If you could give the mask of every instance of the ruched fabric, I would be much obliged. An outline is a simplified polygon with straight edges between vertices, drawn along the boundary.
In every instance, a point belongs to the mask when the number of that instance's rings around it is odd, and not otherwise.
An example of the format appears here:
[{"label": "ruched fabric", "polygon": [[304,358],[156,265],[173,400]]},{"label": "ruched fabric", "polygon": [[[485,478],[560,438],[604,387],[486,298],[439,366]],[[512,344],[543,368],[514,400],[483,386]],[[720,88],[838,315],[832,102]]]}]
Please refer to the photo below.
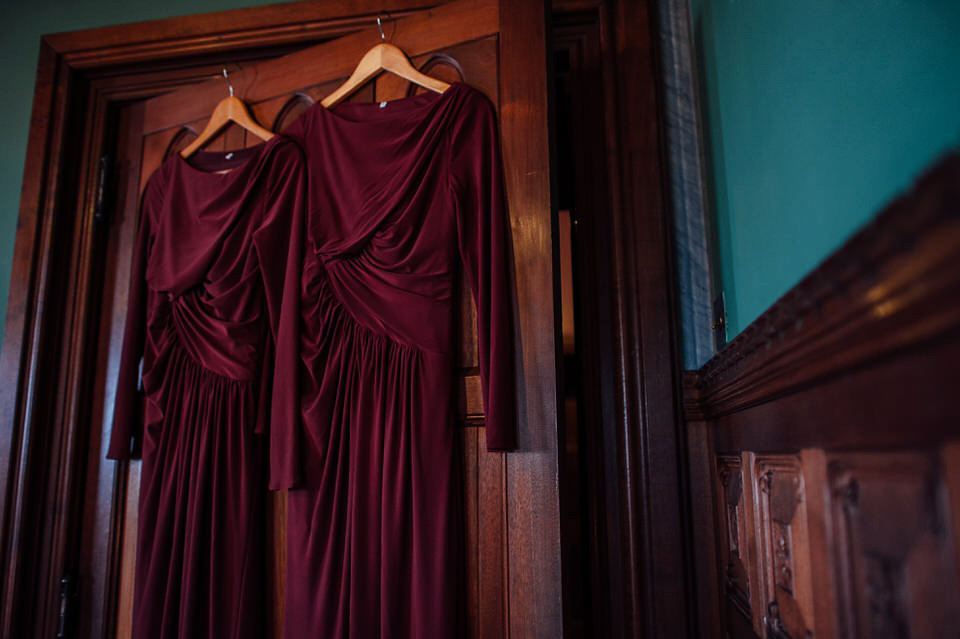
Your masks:
[{"label": "ruched fabric", "polygon": [[284,132],[303,146],[308,166],[307,234],[301,282],[300,388],[302,421],[298,429],[271,431],[272,464],[271,486],[288,489],[285,638],[324,637],[343,639],[454,639],[463,636],[464,563],[458,434],[454,422],[457,287],[461,265],[466,269],[478,312],[479,360],[486,414],[486,443],[491,450],[510,450],[516,445],[510,244],[493,107],[482,94],[459,82],[442,94],[425,94],[386,103],[344,103],[330,110],[315,104]]},{"label": "ruched fabric", "polygon": [[263,144],[233,153],[199,153],[189,163],[175,154],[150,177],[143,196],[137,248],[135,253],[109,458],[128,459],[142,438],[142,463],[133,614],[133,639],[263,638],[268,595],[263,588],[263,499],[266,489],[264,432],[298,413],[297,367],[275,366],[273,354],[297,349],[299,325],[299,289],[305,189],[303,155],[295,143],[279,136]]}]

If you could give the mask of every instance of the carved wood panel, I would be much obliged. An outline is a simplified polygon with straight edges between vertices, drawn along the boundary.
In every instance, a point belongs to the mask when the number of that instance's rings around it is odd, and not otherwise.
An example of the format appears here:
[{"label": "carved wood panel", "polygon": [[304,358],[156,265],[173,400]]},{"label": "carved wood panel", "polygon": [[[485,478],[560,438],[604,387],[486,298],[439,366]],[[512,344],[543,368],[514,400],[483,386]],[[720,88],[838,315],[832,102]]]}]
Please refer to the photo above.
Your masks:
[{"label": "carved wood panel", "polygon": [[726,596],[733,607],[748,619],[752,619],[751,604],[751,581],[750,559],[753,542],[747,517],[747,501],[744,494],[744,479],[742,469],[741,457],[737,455],[718,455],[716,463],[717,471],[716,504],[718,520],[720,524],[720,552],[721,574]]},{"label": "carved wood panel", "polygon": [[755,490],[759,544],[758,563],[763,629],[765,636],[777,639],[805,639],[812,636],[812,590],[810,580],[810,563],[803,477],[800,458],[794,455],[757,455],[754,464]]},{"label": "carved wood panel", "polygon": [[[959,637],[960,633],[960,407],[956,393],[960,367],[960,155],[950,153],[920,178],[912,191],[901,196],[773,306],[707,364],[684,380],[686,420],[704,432],[694,445],[709,443],[719,466],[742,459],[743,488],[756,516],[747,513],[748,535],[758,539],[757,562],[741,548],[750,581],[752,628],[739,613],[720,620],[700,637],[810,636],[822,639]],[[730,600],[731,586],[700,578],[700,599]],[[714,532],[718,547],[729,548],[729,517],[720,517]],[[717,490],[717,512],[728,507],[729,497]],[[702,502],[709,492],[696,485],[692,494]]]},{"label": "carved wood panel", "polygon": [[716,505],[722,592],[727,604],[726,630],[733,637],[759,636],[770,639],[869,638],[898,639],[954,636],[960,627],[960,565],[954,531],[960,518],[959,444],[950,442],[936,452],[837,452],[809,449],[797,454],[716,454]]},{"label": "carved wood panel", "polygon": [[893,452],[889,453],[852,453],[827,455],[827,479],[832,505],[832,531],[835,553],[831,560],[836,570],[838,630],[840,636],[862,639],[922,639],[955,635],[960,626],[960,596],[946,490],[942,482],[937,456],[926,453]]}]

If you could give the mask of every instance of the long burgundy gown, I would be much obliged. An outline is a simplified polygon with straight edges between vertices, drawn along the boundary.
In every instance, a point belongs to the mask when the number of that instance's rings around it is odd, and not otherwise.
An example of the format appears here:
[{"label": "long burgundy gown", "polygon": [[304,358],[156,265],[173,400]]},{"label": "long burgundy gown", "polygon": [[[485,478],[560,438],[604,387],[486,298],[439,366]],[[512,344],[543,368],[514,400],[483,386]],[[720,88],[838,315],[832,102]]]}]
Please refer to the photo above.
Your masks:
[{"label": "long burgundy gown", "polygon": [[[278,136],[261,145],[232,153],[199,153],[188,163],[176,153],[152,175],[145,189],[132,277],[109,458],[129,458],[132,438],[139,430],[138,366],[142,357],[142,387],[146,396],[133,613],[133,639],[261,639],[267,599],[261,566],[264,480],[262,446],[254,432],[266,428],[271,407],[276,420],[292,419],[297,406],[296,353],[305,177],[302,154],[296,143]],[[274,347],[294,369],[276,368],[277,384],[271,383]]]},{"label": "long burgundy gown", "polygon": [[386,103],[344,103],[328,110],[316,104],[286,130],[305,150],[309,175],[307,229],[302,282],[301,389],[302,429],[272,430],[271,483],[273,488],[297,487],[289,492],[285,636],[339,639],[452,639],[461,637],[464,580],[458,436],[454,425],[455,331],[459,264],[464,264],[477,306],[480,365],[486,413],[486,442],[489,450],[509,450],[515,446],[515,397],[509,236],[493,107],[482,94],[458,82],[442,94],[425,94]]}]

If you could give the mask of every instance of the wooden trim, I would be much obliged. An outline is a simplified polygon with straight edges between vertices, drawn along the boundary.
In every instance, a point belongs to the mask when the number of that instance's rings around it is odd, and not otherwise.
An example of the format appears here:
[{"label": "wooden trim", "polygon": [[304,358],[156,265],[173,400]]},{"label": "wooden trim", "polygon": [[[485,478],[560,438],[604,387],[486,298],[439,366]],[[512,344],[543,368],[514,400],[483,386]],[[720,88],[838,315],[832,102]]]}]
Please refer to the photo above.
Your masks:
[{"label": "wooden trim", "polygon": [[224,50],[237,50],[317,41],[338,36],[371,26],[380,12],[388,11],[393,19],[411,14],[411,8],[427,8],[441,3],[437,0],[352,0],[331,2],[296,2],[194,15],[48,35],[44,39],[74,69],[94,70],[115,65],[148,62],[152,64],[165,59],[191,57]]},{"label": "wooden trim", "polygon": [[700,412],[711,419],[732,414],[872,366],[896,353],[955,336],[960,326],[960,269],[955,256],[960,255],[960,212],[955,205],[960,197],[960,154],[945,158],[918,181],[913,190],[899,198],[778,301],[697,372],[696,388]]},{"label": "wooden trim", "polygon": [[716,516],[716,510],[713,506],[721,496],[716,495],[714,478],[717,473],[711,429],[707,423],[702,421],[687,422],[688,461],[691,502],[701,506],[691,509],[691,560],[696,572],[694,602],[696,607],[697,633],[690,635],[703,639],[719,639],[724,638],[720,596],[722,579],[719,563],[718,545],[725,540],[717,538],[724,527]]},{"label": "wooden trim", "polygon": [[0,425],[0,439],[6,472],[0,492],[3,502],[2,555],[0,559],[4,576],[0,614],[0,633],[4,636],[25,636],[17,622],[28,614],[22,611],[31,604],[25,593],[32,592],[30,580],[35,571],[30,562],[35,560],[33,523],[38,505],[27,496],[43,488],[34,486],[27,461],[34,453],[37,438],[43,434],[39,424],[46,397],[39,397],[38,387],[42,387],[41,367],[46,353],[57,348],[44,335],[50,316],[55,314],[43,300],[53,278],[55,208],[59,168],[48,161],[59,154],[64,144],[68,81],[55,52],[47,46],[41,46],[37,88],[35,94],[14,256],[3,348],[0,357],[0,409],[3,419]]},{"label": "wooden trim", "polygon": [[611,637],[687,637],[691,634],[693,605],[689,573],[689,525],[684,470],[687,458],[679,421],[671,274],[670,230],[665,186],[656,29],[648,4],[615,0],[575,1],[556,2],[557,22],[573,48],[578,30],[592,24],[598,35],[598,50],[583,71],[585,90],[596,97],[595,104],[577,107],[591,110],[580,134],[585,156],[579,171],[589,193],[575,194],[583,217],[578,223],[579,298],[583,312],[577,315],[577,343],[583,344],[581,376],[599,381],[600,390],[583,397],[590,421],[580,443],[585,452],[588,527],[590,531],[591,624],[594,632]]},{"label": "wooden trim", "polygon": [[617,181],[612,202],[610,247],[613,285],[618,445],[623,488],[621,509],[624,538],[626,637],[679,638],[692,635],[687,502],[682,431],[678,427],[678,375],[674,324],[671,235],[666,194],[656,26],[649,3],[610,2],[609,46],[615,53],[611,75],[611,128],[608,139],[612,149],[610,172]]},{"label": "wooden trim", "polygon": [[[559,394],[556,384],[559,356],[559,315],[555,310],[559,283],[554,271],[556,250],[554,228],[556,216],[552,194],[551,139],[550,114],[541,106],[550,104],[552,90],[545,74],[530,74],[527,69],[550,68],[546,3],[534,0],[518,3],[501,0],[499,23],[501,43],[500,74],[500,124],[505,183],[515,246],[517,299],[520,310],[518,375],[527,380],[521,387],[537,392],[518,399],[521,413],[517,447],[523,453],[504,457],[507,501],[507,569],[509,589],[506,602],[509,638],[563,637],[561,549],[558,480]],[[548,537],[530,538],[536,530],[556,532]],[[522,554],[509,552],[516,547],[534,551]],[[544,330],[544,318],[550,318],[553,330]]]},{"label": "wooden trim", "polygon": [[[597,3],[562,3],[554,3],[553,36],[555,52],[566,54],[568,70],[559,72],[555,82],[567,84],[556,98],[557,109],[558,181],[570,182],[558,196],[559,206],[568,207],[575,226],[571,229],[574,299],[575,357],[564,356],[564,388],[575,387],[578,461],[574,479],[583,495],[580,508],[561,504],[563,522],[579,519],[581,548],[564,548],[564,593],[584,600],[579,620],[570,615],[569,624],[579,623],[594,636],[617,637],[622,631],[622,604],[620,545],[612,540],[619,536],[619,478],[615,464],[608,461],[615,458],[615,447],[607,445],[615,436],[606,426],[614,421],[614,410],[609,388],[614,357],[609,332],[610,319],[608,299],[610,276],[598,263],[597,255],[604,253],[597,240],[608,221],[602,213],[609,210],[608,182],[602,170],[606,157],[604,145],[605,104],[601,68],[601,38],[602,12]],[[571,481],[572,468],[561,468],[561,475]],[[560,449],[570,451],[570,442],[562,443]],[[577,582],[576,562],[582,566]]]}]

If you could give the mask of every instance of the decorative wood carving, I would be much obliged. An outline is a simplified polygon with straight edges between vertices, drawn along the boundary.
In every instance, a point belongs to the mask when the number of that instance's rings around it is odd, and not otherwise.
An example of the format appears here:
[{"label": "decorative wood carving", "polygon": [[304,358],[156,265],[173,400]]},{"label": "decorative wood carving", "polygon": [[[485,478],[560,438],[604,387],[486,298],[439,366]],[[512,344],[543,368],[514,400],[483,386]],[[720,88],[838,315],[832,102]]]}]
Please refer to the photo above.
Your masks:
[{"label": "decorative wood carving", "polygon": [[[960,368],[960,155],[949,155],[777,303],[699,371],[683,376],[683,406],[688,421],[706,429],[721,473],[722,460],[741,456],[744,490],[754,504],[737,524],[749,529],[737,537],[749,576],[752,628],[737,614],[728,613],[721,630],[733,637],[816,637],[820,639],[882,637],[941,637],[960,627],[960,450],[960,411],[956,391]],[[715,507],[721,512],[728,498],[717,483]],[[732,600],[729,583],[717,590],[714,598]],[[757,538],[757,561],[750,553],[749,538]],[[726,568],[730,548],[728,542],[719,562]],[[694,487],[692,495],[709,494],[700,487]],[[728,516],[718,524],[732,529]]]},{"label": "decorative wood carving", "polygon": [[759,549],[759,567],[762,598],[765,617],[765,632],[768,637],[802,639],[812,634],[812,589],[810,581],[810,564],[803,481],[800,458],[795,455],[756,455],[755,460],[755,474],[759,489],[755,494],[757,498]]},{"label": "decorative wood carving", "polygon": [[748,619],[752,618],[750,593],[751,587],[748,549],[750,530],[747,524],[746,501],[744,497],[742,466],[740,455],[718,455],[716,462],[718,476],[717,495],[718,520],[723,524],[723,532],[720,537],[725,541],[720,551],[721,563],[724,568],[722,573],[726,595],[736,608]]},{"label": "decorative wood carving", "polygon": [[889,453],[840,453],[828,455],[827,481],[832,499],[832,518],[836,552],[833,558],[839,592],[837,611],[841,635],[850,637],[895,639],[941,637],[946,630],[960,628],[960,600],[953,543],[936,456],[922,453],[893,452]]}]

